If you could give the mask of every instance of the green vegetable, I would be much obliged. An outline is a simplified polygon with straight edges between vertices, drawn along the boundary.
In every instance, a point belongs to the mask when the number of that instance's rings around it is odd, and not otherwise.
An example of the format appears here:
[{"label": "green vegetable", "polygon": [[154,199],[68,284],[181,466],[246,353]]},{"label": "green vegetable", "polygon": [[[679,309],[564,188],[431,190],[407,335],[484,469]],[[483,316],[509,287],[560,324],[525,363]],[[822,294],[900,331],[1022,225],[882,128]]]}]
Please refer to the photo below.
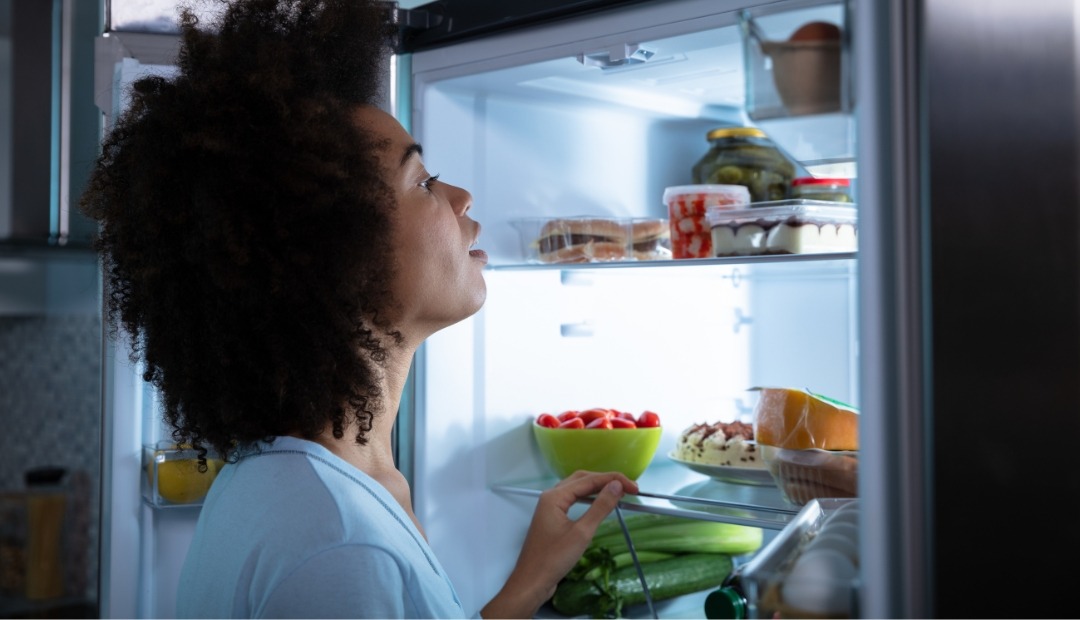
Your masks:
[{"label": "green vegetable", "polygon": [[[685,522],[686,518],[674,517],[662,514],[644,513],[632,513],[625,516],[624,520],[632,536],[637,532],[643,529],[654,526]],[[601,522],[594,535],[594,539],[617,533],[621,535],[622,530],[616,517],[612,517]]]},{"label": "green vegetable", "polygon": [[[675,556],[675,554],[651,551],[643,551],[638,553],[638,561],[642,564],[667,559]],[[633,557],[631,553],[627,552],[611,557],[612,562],[608,569],[611,570],[633,565]],[[595,566],[583,574],[581,579],[590,581],[602,578],[604,567],[600,566]]]},{"label": "green vegetable", "polygon": [[[622,614],[622,606],[643,603],[646,599],[636,569],[631,565],[615,570],[605,584],[602,580],[563,580],[557,588],[552,600],[553,607],[561,613],[570,616],[587,614],[594,618],[617,617]],[[733,565],[731,558],[726,554],[692,553],[641,564],[652,600],[656,601],[668,599],[719,586],[732,571]]]},{"label": "green vegetable", "polygon": [[[672,517],[668,523],[652,521],[644,528],[636,530],[628,526],[635,549],[639,554],[644,551],[655,551],[669,553],[719,553],[739,555],[756,551],[763,543],[763,533],[760,528],[717,522]],[[589,548],[604,548],[614,556],[628,551],[624,535],[620,531],[600,536],[594,536]]]}]

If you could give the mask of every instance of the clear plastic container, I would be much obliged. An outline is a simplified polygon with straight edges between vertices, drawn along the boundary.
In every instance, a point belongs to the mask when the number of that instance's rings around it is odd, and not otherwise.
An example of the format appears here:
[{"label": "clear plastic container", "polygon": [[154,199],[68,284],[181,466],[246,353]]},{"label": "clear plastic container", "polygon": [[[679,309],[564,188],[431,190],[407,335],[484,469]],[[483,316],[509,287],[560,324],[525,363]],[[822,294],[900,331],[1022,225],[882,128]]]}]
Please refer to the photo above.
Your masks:
[{"label": "clear plastic container", "polygon": [[207,453],[206,470],[200,471],[198,464],[198,452],[191,448],[179,448],[170,442],[162,441],[155,444],[143,445],[142,462],[144,475],[142,477],[142,493],[144,501],[158,508],[181,506],[197,506],[201,504],[224,462],[212,450]]},{"label": "clear plastic container", "polygon": [[856,211],[851,204],[797,199],[766,203],[749,208],[732,210],[713,208],[707,209],[706,215],[711,233],[711,243],[714,256],[768,255],[849,252],[857,251],[857,226]]},{"label": "clear plastic container", "polygon": [[668,208],[672,254],[675,259],[706,258],[713,256],[712,235],[706,217],[707,209],[736,209],[750,206],[750,191],[743,185],[720,185],[706,184],[699,185],[672,186],[665,189],[662,199]]},{"label": "clear plastic container", "polygon": [[791,198],[847,203],[853,203],[850,178],[829,178],[801,177],[793,180],[791,186]]},{"label": "clear plastic container", "polygon": [[748,188],[752,203],[780,200],[788,197],[791,182],[795,175],[795,164],[759,129],[752,127],[726,127],[712,130],[705,135],[711,146],[709,150],[692,168],[692,180],[698,184],[742,185]]},{"label": "clear plastic container", "polygon": [[583,263],[631,260],[633,256],[632,242],[633,226],[632,218],[619,218],[591,215],[583,215],[557,218],[522,218],[513,223],[520,233],[523,255],[527,262],[540,263]]},{"label": "clear plastic container", "polygon": [[746,618],[860,618],[861,581],[858,577],[859,556],[858,541],[859,506],[857,499],[819,499],[806,504],[796,517],[739,571],[739,588],[745,596]]}]

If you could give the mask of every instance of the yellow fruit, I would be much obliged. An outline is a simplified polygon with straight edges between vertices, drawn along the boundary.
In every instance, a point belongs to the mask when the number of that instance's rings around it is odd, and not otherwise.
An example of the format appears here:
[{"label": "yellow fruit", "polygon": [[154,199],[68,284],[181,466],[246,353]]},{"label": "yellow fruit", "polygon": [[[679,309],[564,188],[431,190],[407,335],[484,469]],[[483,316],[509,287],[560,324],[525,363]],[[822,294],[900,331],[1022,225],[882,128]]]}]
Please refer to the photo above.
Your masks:
[{"label": "yellow fruit", "polygon": [[[199,472],[198,459],[178,459],[157,462],[158,493],[161,497],[173,503],[193,503],[201,500],[207,493],[218,471],[224,462],[219,459],[207,459],[207,468],[205,472]],[[148,476],[152,472],[153,462],[149,466]]]}]

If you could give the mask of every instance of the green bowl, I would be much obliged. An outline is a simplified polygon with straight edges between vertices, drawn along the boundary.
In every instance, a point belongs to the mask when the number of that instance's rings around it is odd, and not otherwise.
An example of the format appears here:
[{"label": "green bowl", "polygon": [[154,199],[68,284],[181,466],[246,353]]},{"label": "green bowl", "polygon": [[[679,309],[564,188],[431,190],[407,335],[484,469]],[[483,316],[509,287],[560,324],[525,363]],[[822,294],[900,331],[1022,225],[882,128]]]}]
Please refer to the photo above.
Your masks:
[{"label": "green bowl", "polygon": [[643,473],[650,463],[661,439],[662,431],[661,427],[629,429],[563,429],[543,427],[533,422],[532,427],[540,450],[551,470],[560,478],[565,478],[577,470],[584,470],[596,472],[619,471],[634,481]]}]

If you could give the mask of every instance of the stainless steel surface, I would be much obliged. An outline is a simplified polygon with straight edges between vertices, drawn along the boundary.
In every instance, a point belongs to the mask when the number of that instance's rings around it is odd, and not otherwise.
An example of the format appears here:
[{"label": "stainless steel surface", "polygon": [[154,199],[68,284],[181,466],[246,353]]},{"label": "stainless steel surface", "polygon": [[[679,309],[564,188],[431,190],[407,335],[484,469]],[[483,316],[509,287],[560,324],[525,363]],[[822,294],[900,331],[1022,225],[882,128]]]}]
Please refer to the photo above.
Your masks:
[{"label": "stainless steel surface", "polygon": [[[1075,600],[1075,581],[1067,572],[1037,571],[1037,592],[1028,597],[987,596],[987,585],[1000,580],[1001,549],[985,543],[1001,531],[1039,532],[1045,542],[1024,551],[1024,566],[1050,566],[1067,550],[1080,548],[1080,530],[1063,524],[1045,530],[1029,510],[988,510],[972,519],[971,507],[1010,504],[1016,496],[1073,498],[1080,489],[1075,470],[1075,439],[1080,433],[1078,378],[1080,374],[1080,122],[1078,94],[1077,1],[1045,0],[1036,3],[966,0],[924,0],[921,7],[925,56],[925,191],[927,279],[930,364],[925,368],[929,399],[924,435],[931,441],[925,485],[933,554],[910,572],[930,571],[930,608],[911,610],[922,617],[1038,617],[1058,614]],[[1037,459],[1008,459],[1002,431],[1019,424],[1036,428]]]},{"label": "stainless steel surface", "polygon": [[[860,182],[860,243],[875,250],[860,254],[862,406],[860,492],[866,513],[861,546],[865,617],[1026,617],[1057,614],[1072,590],[1067,575],[1040,571],[1037,596],[1025,597],[987,596],[986,584],[1000,582],[1001,548],[987,543],[997,532],[1031,530],[1030,513],[1023,510],[972,510],[1014,493],[1069,497],[1077,490],[1069,442],[1080,433],[1076,379],[1080,371],[1080,190],[1078,186],[1077,3],[1065,0],[1030,3],[965,0],[892,0],[888,2],[854,2]],[[1039,427],[1039,457],[1029,462],[1008,460],[1001,429],[1034,422]],[[1037,545],[1024,557],[1027,566],[1049,565],[1060,549],[1080,547],[1077,528],[1054,528],[1051,545]]]},{"label": "stainless steel surface", "polygon": [[925,195],[922,163],[925,135],[921,125],[922,97],[918,41],[920,35],[917,0],[891,0],[887,2],[855,2],[853,6],[855,76],[859,179],[856,200],[860,206],[859,245],[873,250],[860,252],[858,281],[859,291],[861,415],[859,493],[867,513],[876,516],[863,524],[860,555],[867,602],[866,617],[933,617],[930,605],[933,568],[926,553],[926,489],[929,459],[925,421],[924,371],[928,364],[923,347],[929,330],[924,313],[923,251]]},{"label": "stainless steel surface", "polygon": [[647,605],[653,618],[658,618],[653,602],[651,594],[637,555],[630,533],[618,504],[615,507],[615,513],[621,529],[625,538],[629,552],[643,589]]}]

